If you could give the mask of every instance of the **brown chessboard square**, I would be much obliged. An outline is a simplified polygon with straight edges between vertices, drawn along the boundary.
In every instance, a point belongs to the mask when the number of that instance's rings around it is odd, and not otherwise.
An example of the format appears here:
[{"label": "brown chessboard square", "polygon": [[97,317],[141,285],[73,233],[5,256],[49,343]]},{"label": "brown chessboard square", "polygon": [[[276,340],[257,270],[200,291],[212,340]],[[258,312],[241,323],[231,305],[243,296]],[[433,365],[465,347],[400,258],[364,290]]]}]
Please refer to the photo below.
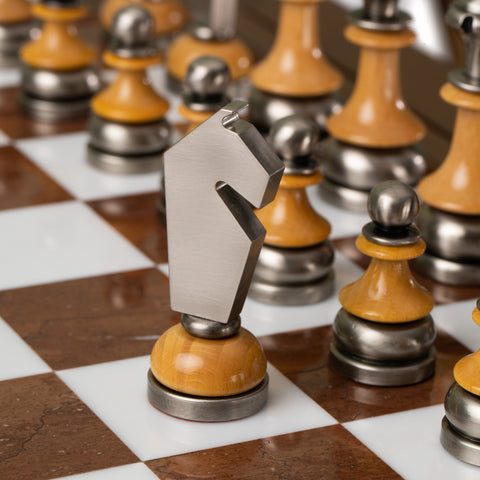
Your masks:
[{"label": "brown chessboard square", "polygon": [[49,122],[37,120],[27,114],[22,108],[20,101],[20,91],[19,87],[10,87],[12,88],[0,89],[0,111],[3,113],[0,117],[0,129],[13,139],[21,139],[35,137],[49,136],[72,132],[79,132],[85,130],[87,117],[69,120],[63,120],[59,122]]},{"label": "brown chessboard square", "polygon": [[0,210],[37,205],[68,200],[72,199],[71,195],[62,188],[41,170],[18,151],[13,146],[0,147]]},{"label": "brown chessboard square", "polygon": [[167,241],[165,224],[165,220],[163,216],[159,214],[156,205],[159,195],[158,193],[144,194],[106,199],[94,201],[88,203],[92,208],[116,229],[156,263],[159,264],[167,262]]},{"label": "brown chessboard square", "polygon": [[0,478],[7,480],[38,480],[49,479],[138,462],[137,458],[54,373],[27,377],[0,382],[0,453]]},{"label": "brown chessboard square", "polygon": [[352,480],[362,479],[377,480],[396,480],[402,478],[339,424],[327,427],[319,428],[222,447],[146,462],[160,479],[181,480],[192,478],[206,478],[218,480],[252,480],[321,479]]},{"label": "brown chessboard square", "polygon": [[437,350],[436,373],[431,379],[408,387],[377,387],[364,385],[347,379],[329,367],[329,346],[333,336],[332,330],[329,326],[262,337],[260,339],[269,361],[283,373],[296,385],[341,423],[386,414],[443,403],[446,394],[453,381],[453,367],[459,359],[470,352],[457,341],[439,330],[435,344]]},{"label": "brown chessboard square", "polygon": [[156,339],[168,328],[179,321],[180,316],[170,310],[168,287],[168,279],[156,269],[134,271],[10,290],[0,292],[0,316],[55,370],[71,368],[150,354]]}]

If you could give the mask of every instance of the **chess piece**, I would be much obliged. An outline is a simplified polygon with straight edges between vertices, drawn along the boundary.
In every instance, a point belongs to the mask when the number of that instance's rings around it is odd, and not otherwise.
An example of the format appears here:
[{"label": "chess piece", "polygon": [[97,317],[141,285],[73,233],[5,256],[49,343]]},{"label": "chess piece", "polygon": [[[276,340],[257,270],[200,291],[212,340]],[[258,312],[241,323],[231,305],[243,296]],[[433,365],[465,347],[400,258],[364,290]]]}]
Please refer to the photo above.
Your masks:
[{"label": "chess piece", "polygon": [[88,125],[90,140],[88,148],[88,159],[91,164],[106,171],[117,173],[141,173],[161,169],[161,154],[169,145],[171,134],[170,123],[164,118],[170,104],[152,88],[146,74],[146,68],[159,62],[161,58],[155,44],[153,18],[146,9],[136,6],[129,6],[117,12],[112,27],[112,38],[109,49],[105,52],[103,59],[106,64],[118,70],[118,75],[112,84],[93,98],[91,104],[91,114]]},{"label": "chess piece", "polygon": [[458,285],[480,285],[480,196],[477,183],[480,172],[480,139],[479,135],[480,123],[480,15],[477,1],[457,1],[451,3],[446,15],[446,21],[463,33],[466,51],[466,62],[464,68],[450,72],[447,83],[442,87],[440,94],[444,100],[457,107],[457,116],[450,148],[446,158],[439,168],[422,180],[418,187],[418,193],[423,201],[418,220],[418,225],[427,243],[427,252],[414,262],[413,267],[423,274],[443,283]]},{"label": "chess piece", "polygon": [[240,314],[266,231],[252,212],[251,206],[261,207],[273,200],[283,172],[283,164],[268,147],[259,132],[250,124],[239,118],[239,110],[245,106],[244,102],[236,101],[225,106],[168,150],[164,156],[165,165],[167,222],[171,308],[183,313],[181,323],[166,331],[155,344],[151,357],[151,369],[148,376],[148,394],[151,403],[160,410],[177,417],[200,421],[223,421],[236,419],[256,413],[266,403],[268,379],[265,356],[257,339],[240,325]]},{"label": "chess piece", "polygon": [[303,114],[312,117],[323,130],[327,117],[340,105],[334,94],[341,86],[343,80],[341,75],[327,60],[321,50],[318,24],[319,20],[318,9],[321,0],[280,0],[280,9],[277,31],[273,46],[267,56],[252,69],[250,78],[254,87],[250,99],[250,119],[262,132],[267,132],[278,119],[294,114]]},{"label": "chess piece", "polygon": [[40,36],[22,47],[20,53],[22,64],[22,104],[29,114],[42,120],[57,121],[82,116],[88,114],[90,98],[101,88],[99,76],[93,64],[96,56],[95,51],[83,42],[79,35],[75,22],[87,15],[87,11],[81,0],[72,0],[61,2],[54,0],[42,0],[32,5],[32,14],[44,21]]},{"label": "chess piece", "polygon": [[148,10],[151,14],[154,20],[156,37],[162,44],[162,39],[167,38],[184,28],[188,21],[189,17],[188,10],[182,1],[176,0],[104,0],[99,10],[99,17],[105,31],[110,32],[115,14],[124,7],[134,5],[142,7]]},{"label": "chess piece", "polygon": [[30,34],[33,27],[31,8],[27,0],[0,0],[0,66],[9,66],[18,64],[18,51],[23,44],[30,40]]},{"label": "chess piece", "polygon": [[[480,366],[480,349],[477,352],[466,356],[457,362],[453,372],[455,381],[447,393],[445,400],[445,415],[442,421],[441,438],[441,443],[447,451],[459,459],[467,463],[480,466],[480,382],[478,374]],[[480,326],[480,300],[478,300],[472,315],[474,321]]]},{"label": "chess piece", "polygon": [[189,65],[198,57],[207,55],[221,58],[226,62],[229,68],[232,81],[236,81],[247,74],[253,62],[253,56],[249,48],[236,35],[237,4],[239,0],[210,0],[210,8],[209,25],[198,25],[176,38],[172,43],[167,54],[167,67],[170,85],[174,89],[178,89],[184,78]]},{"label": "chess piece", "polygon": [[416,282],[409,269],[408,260],[420,256],[425,249],[425,243],[421,238],[418,229],[412,225],[419,206],[418,198],[412,188],[398,181],[386,181],[372,188],[368,201],[368,209],[372,222],[364,226],[362,233],[357,239],[356,245],[359,250],[372,258],[369,267],[360,279],[341,290],[339,297],[342,308],[336,316],[333,326],[334,338],[330,347],[330,361],[333,368],[345,376],[361,383],[380,386],[397,386],[418,383],[433,375],[435,366],[435,350],[432,346],[435,338],[435,328],[430,312],[434,305],[432,295]]},{"label": "chess piece", "polygon": [[267,232],[265,243],[260,254],[249,294],[252,298],[262,302],[275,304],[298,305],[315,303],[324,299],[333,292],[333,277],[332,268],[334,253],[332,245],[328,238],[331,228],[329,223],[312,208],[307,197],[306,188],[319,183],[324,178],[319,169],[319,163],[312,152],[319,138],[319,128],[311,119],[298,115],[293,115],[277,121],[272,128],[270,135],[270,142],[274,150],[285,163],[285,171],[275,201],[257,212],[257,216],[265,227]]},{"label": "chess piece", "polygon": [[414,187],[426,171],[426,161],[417,144],[424,136],[426,131],[424,125],[405,105],[401,92],[399,69],[400,50],[412,44],[416,38],[414,32],[407,27],[410,16],[397,9],[397,0],[365,0],[363,9],[350,13],[351,24],[345,30],[346,38],[361,48],[356,81],[353,92],[342,110],[328,119],[327,128],[331,136],[325,143],[322,159],[322,167],[326,178],[320,188],[323,198],[330,202],[352,210],[365,211],[369,192],[377,183],[387,180],[399,180]]}]

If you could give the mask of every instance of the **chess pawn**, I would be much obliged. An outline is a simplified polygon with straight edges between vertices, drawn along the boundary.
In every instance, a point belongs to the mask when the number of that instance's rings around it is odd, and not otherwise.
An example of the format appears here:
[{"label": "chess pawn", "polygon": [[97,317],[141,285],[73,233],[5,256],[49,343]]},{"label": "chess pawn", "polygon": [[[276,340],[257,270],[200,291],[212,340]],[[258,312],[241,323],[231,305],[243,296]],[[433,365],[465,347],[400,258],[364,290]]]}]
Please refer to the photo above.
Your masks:
[{"label": "chess pawn", "polygon": [[285,162],[285,169],[276,198],[273,202],[257,212],[257,216],[265,227],[267,232],[249,292],[250,297],[261,302],[276,304],[297,305],[312,304],[323,300],[333,292],[333,276],[332,267],[334,256],[332,244],[328,239],[331,229],[330,224],[311,207],[306,192],[306,188],[319,183],[323,177],[313,151],[319,137],[319,128],[311,119],[298,115],[293,115],[277,121],[272,128],[270,135],[270,142],[275,152]]},{"label": "chess pawn", "polygon": [[377,183],[387,180],[399,180],[411,186],[416,185],[426,171],[426,161],[417,144],[425,135],[425,126],[406,106],[402,97],[399,70],[400,50],[409,46],[415,41],[415,34],[407,26],[410,19],[409,15],[397,9],[397,0],[365,0],[363,9],[350,13],[351,24],[345,30],[346,38],[361,48],[356,81],[352,94],[341,111],[332,115],[327,122],[327,129],[331,136],[325,143],[322,162],[325,179],[321,186],[321,194],[327,201],[352,210],[365,211],[369,192]]},{"label": "chess pawn", "polygon": [[23,44],[30,40],[30,36],[33,26],[31,8],[27,0],[0,0],[0,66],[10,66],[18,64],[18,51]]},{"label": "chess pawn", "polygon": [[478,3],[473,1],[456,1],[450,4],[445,20],[452,26],[462,31],[466,50],[466,63],[464,68],[450,72],[447,83],[442,87],[440,94],[444,100],[457,107],[457,116],[449,152],[440,167],[421,181],[418,187],[418,192],[423,202],[417,223],[427,243],[427,252],[414,262],[413,267],[423,274],[440,282],[455,285],[480,285],[480,196],[478,188],[478,180],[480,173],[480,69],[480,36]]},{"label": "chess pawn", "polygon": [[110,33],[115,14],[124,7],[134,5],[142,7],[149,10],[154,20],[155,26],[155,37],[160,40],[170,36],[183,29],[188,21],[189,17],[188,11],[185,5],[180,0],[104,0],[99,10],[99,15],[103,28]]},{"label": "chess pawn", "polygon": [[397,386],[418,383],[433,375],[435,367],[435,350],[433,346],[435,331],[433,320],[429,313],[435,305],[431,294],[416,282],[409,269],[408,260],[420,256],[425,249],[425,242],[421,239],[418,229],[412,225],[418,210],[418,199],[412,188],[398,181],[386,181],[374,187],[369,196],[368,209],[372,222],[364,226],[362,233],[357,239],[356,246],[363,253],[372,258],[370,265],[360,279],[341,290],[339,297],[342,308],[336,316],[333,326],[334,338],[330,347],[330,362],[332,367],[345,376],[361,383],[380,386]]},{"label": "chess pawn", "polygon": [[232,81],[236,81],[247,74],[253,62],[253,56],[249,48],[236,35],[237,0],[210,0],[210,12],[209,25],[198,25],[176,38],[172,43],[167,54],[167,67],[170,85],[174,89],[178,89],[186,74],[189,65],[197,58],[204,55],[219,57],[227,63]]},{"label": "chess pawn", "polygon": [[104,53],[103,60],[109,66],[117,69],[118,74],[113,83],[93,98],[91,104],[91,114],[88,125],[90,140],[88,148],[88,159],[91,164],[103,170],[115,173],[142,173],[160,169],[161,163],[161,154],[169,145],[171,134],[170,123],[164,118],[170,104],[152,88],[146,74],[146,68],[159,62],[161,58],[156,47],[154,37],[154,25],[152,17],[146,9],[136,6],[129,6],[116,13],[112,28],[112,37],[109,49]]},{"label": "chess pawn", "polygon": [[[480,350],[475,353],[468,355],[457,362],[453,372],[455,381],[447,393],[445,400],[445,410],[446,414],[442,421],[441,438],[441,443],[446,450],[457,458],[467,463],[480,466],[480,382],[478,373],[480,368]],[[480,300],[478,300],[472,315],[474,321],[480,326]]]},{"label": "chess pawn", "polygon": [[79,35],[75,22],[86,16],[87,11],[81,0],[72,0],[61,3],[55,0],[42,0],[32,5],[32,14],[44,21],[40,36],[22,47],[20,53],[22,64],[22,104],[29,114],[41,120],[56,121],[82,116],[88,113],[90,99],[101,87],[99,76],[93,64],[96,56],[95,51],[83,42]]},{"label": "chess pawn", "polygon": [[267,56],[254,67],[249,76],[254,87],[250,99],[250,120],[262,131],[267,132],[278,119],[294,114],[303,114],[313,118],[323,130],[328,116],[340,106],[333,93],[339,89],[343,81],[341,74],[328,62],[321,50],[319,34],[319,3],[324,0],[280,0],[280,10],[277,31],[273,46]]}]

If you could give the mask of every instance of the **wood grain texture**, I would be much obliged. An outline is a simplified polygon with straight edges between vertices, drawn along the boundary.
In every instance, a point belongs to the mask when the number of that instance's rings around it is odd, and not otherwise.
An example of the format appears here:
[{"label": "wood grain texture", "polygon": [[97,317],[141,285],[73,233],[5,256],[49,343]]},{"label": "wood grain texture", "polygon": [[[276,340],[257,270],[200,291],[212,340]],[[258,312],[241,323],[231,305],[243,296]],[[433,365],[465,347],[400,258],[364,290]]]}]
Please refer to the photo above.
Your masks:
[{"label": "wood grain texture", "polygon": [[449,151],[444,161],[438,169],[423,179],[418,186],[418,192],[421,198],[428,204],[439,209],[454,213],[469,215],[480,215],[480,196],[477,180],[480,176],[480,95],[463,91],[450,84],[446,84],[441,91],[442,97],[448,102],[459,107]]},{"label": "wood grain texture", "polygon": [[26,44],[20,51],[20,56],[25,63],[32,67],[63,71],[69,71],[84,68],[94,61],[96,57],[94,49],[87,45],[79,35],[75,22],[86,16],[87,10],[83,7],[62,9],[48,7],[39,3],[32,5],[32,14],[44,21],[40,37]]},{"label": "wood grain texture", "polygon": [[306,97],[323,95],[331,93],[340,88],[343,78],[340,72],[328,62],[321,49],[319,33],[318,1],[303,2],[287,0],[281,0],[277,31],[273,46],[267,56],[253,68],[250,77],[253,84],[261,90],[274,94],[298,97]]},{"label": "wood grain texture", "polygon": [[31,9],[30,5],[27,0],[0,0],[0,23],[7,24],[24,22],[30,20],[32,16],[31,13]]},{"label": "wood grain texture", "polygon": [[402,96],[399,66],[399,49],[412,43],[416,36],[409,30],[388,33],[380,32],[370,32],[355,26],[349,25],[345,33],[348,39],[362,46],[359,61],[356,81],[353,92],[340,113],[331,116],[327,123],[327,128],[332,136],[343,141],[364,147],[383,148],[395,148],[413,144],[421,140],[426,134],[426,127],[406,106]]},{"label": "wood grain texture", "polygon": [[266,370],[266,360],[261,346],[257,339],[249,332],[243,328],[234,336],[226,339],[210,340],[194,337],[185,331],[182,325],[178,324],[163,334],[154,346],[151,357],[151,368],[154,375],[159,382],[176,391],[192,395],[216,397],[236,395],[250,390],[259,384],[265,376]]}]

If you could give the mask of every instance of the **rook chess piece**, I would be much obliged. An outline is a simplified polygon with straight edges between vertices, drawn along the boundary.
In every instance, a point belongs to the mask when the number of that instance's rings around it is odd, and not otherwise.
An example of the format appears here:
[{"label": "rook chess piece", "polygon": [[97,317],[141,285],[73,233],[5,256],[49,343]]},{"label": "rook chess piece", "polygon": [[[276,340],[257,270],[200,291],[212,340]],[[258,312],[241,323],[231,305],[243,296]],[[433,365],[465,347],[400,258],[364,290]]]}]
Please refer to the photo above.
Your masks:
[{"label": "rook chess piece", "polygon": [[0,66],[9,66],[18,64],[18,52],[21,46],[30,39],[30,35],[33,25],[31,11],[31,7],[27,0],[0,0]]},{"label": "rook chess piece", "polygon": [[477,1],[457,1],[451,3],[446,15],[447,23],[463,32],[466,51],[466,63],[464,68],[452,71],[449,75],[449,82],[442,87],[440,94],[444,100],[457,107],[457,116],[450,148],[446,158],[440,167],[421,181],[418,187],[418,193],[423,201],[418,220],[418,225],[427,243],[427,252],[415,261],[413,265],[419,272],[440,282],[456,285],[480,285],[480,196],[477,182],[480,175],[480,48],[480,14]]},{"label": "rook chess piece", "polygon": [[103,55],[104,63],[118,70],[118,75],[112,84],[93,98],[91,104],[91,114],[88,125],[90,140],[88,148],[88,159],[91,164],[101,169],[116,173],[138,173],[161,169],[161,154],[169,145],[171,134],[170,123],[164,118],[170,104],[152,88],[146,74],[146,68],[159,62],[161,58],[154,42],[154,26],[152,17],[146,9],[136,6],[129,6],[116,13],[112,28],[112,37],[109,49]]},{"label": "rook chess piece", "polygon": [[209,25],[198,25],[175,39],[172,43],[167,54],[167,67],[170,84],[173,89],[178,89],[184,79],[189,65],[198,57],[207,55],[218,57],[224,60],[228,65],[232,81],[236,81],[247,74],[253,62],[253,56],[248,47],[236,35],[237,4],[239,0],[210,0],[210,12]]},{"label": "rook chess piece", "polygon": [[267,132],[278,119],[294,114],[301,114],[310,116],[324,129],[327,117],[340,105],[333,93],[340,88],[343,80],[341,75],[326,59],[321,50],[318,23],[318,7],[321,0],[280,0],[280,9],[277,31],[273,46],[267,56],[252,69],[250,77],[254,87],[250,99],[250,120],[262,131]]},{"label": "rook chess piece", "polygon": [[327,129],[331,136],[326,142],[322,154],[322,168],[326,177],[320,188],[323,197],[330,202],[352,210],[365,211],[369,192],[377,183],[387,180],[399,180],[410,185],[416,185],[426,171],[426,162],[417,144],[425,135],[425,128],[421,121],[406,107],[401,92],[399,69],[400,50],[415,42],[415,34],[407,27],[410,17],[397,9],[397,0],[365,0],[363,9],[352,12],[350,16],[351,24],[345,30],[346,39],[361,47],[356,83],[352,94],[341,111],[327,119]]},{"label": "rook chess piece", "polygon": [[356,245],[359,250],[372,258],[369,267],[360,279],[341,290],[339,297],[342,308],[336,316],[333,326],[334,338],[330,347],[330,362],[333,368],[345,376],[361,383],[382,386],[397,386],[418,383],[433,375],[435,367],[435,350],[433,344],[435,337],[435,328],[430,312],[434,305],[432,295],[415,281],[408,266],[408,260],[420,256],[425,249],[425,242],[421,239],[418,229],[412,225],[418,210],[418,199],[412,188],[398,181],[386,181],[374,187],[369,196],[368,209],[372,222],[364,226],[362,233],[357,239]]},{"label": "rook chess piece", "polygon": [[28,43],[21,48],[20,54],[22,62],[22,103],[29,114],[42,120],[58,121],[88,114],[90,97],[101,88],[98,71],[93,65],[96,55],[93,49],[86,45],[79,36],[74,22],[84,17],[88,13],[81,0],[68,0],[61,2],[54,0],[42,0],[32,5],[32,14],[44,21],[40,37]]},{"label": "rook chess piece", "polygon": [[198,421],[223,421],[237,419],[257,412],[266,403],[268,380],[265,355],[258,341],[252,334],[240,326],[240,314],[266,231],[252,212],[251,205],[260,207],[273,200],[283,172],[283,165],[266,144],[259,132],[250,124],[239,118],[239,111],[246,103],[237,101],[225,106],[168,150],[165,154],[166,199],[171,309],[182,312],[182,323],[167,330],[155,344],[151,357],[151,369],[148,376],[148,393],[150,401],[155,407],[173,416]]},{"label": "rook chess piece", "polygon": [[320,182],[324,176],[319,169],[319,163],[312,153],[319,137],[319,128],[311,119],[298,115],[293,115],[275,122],[270,134],[270,141],[273,148],[285,164],[285,171],[275,201],[257,212],[257,216],[267,229],[265,243],[261,251],[249,295],[258,301],[275,304],[298,305],[315,303],[324,299],[333,292],[333,278],[332,267],[334,256],[333,248],[328,238],[331,228],[329,223],[313,209],[309,202],[305,189]]},{"label": "rook chess piece", "polygon": [[[445,410],[446,414],[442,421],[441,442],[447,451],[464,462],[480,466],[480,381],[478,373],[480,368],[480,349],[477,352],[467,356],[458,361],[454,368],[454,375],[455,381],[447,393],[445,400]],[[474,321],[480,326],[480,300],[478,300],[472,315]]]}]

